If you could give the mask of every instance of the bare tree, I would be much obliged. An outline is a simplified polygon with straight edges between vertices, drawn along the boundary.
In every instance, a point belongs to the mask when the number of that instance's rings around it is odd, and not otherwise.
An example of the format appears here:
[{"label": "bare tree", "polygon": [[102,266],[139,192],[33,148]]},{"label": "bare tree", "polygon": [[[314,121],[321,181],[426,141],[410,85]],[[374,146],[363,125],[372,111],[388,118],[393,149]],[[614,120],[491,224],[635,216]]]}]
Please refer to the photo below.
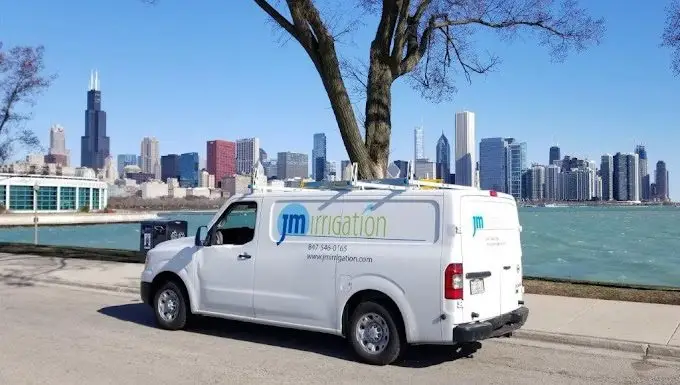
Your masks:
[{"label": "bare tree", "polygon": [[56,76],[43,74],[45,68],[43,56],[44,50],[43,46],[33,47],[17,46],[5,51],[0,41],[0,164],[12,156],[17,144],[29,148],[40,148],[40,141],[32,130],[24,127],[24,123],[32,117],[29,108],[35,105],[36,99],[51,83]]},{"label": "bare tree", "polygon": [[666,9],[667,13],[667,18],[666,23],[662,37],[662,46],[670,48],[674,51],[671,67],[676,74],[680,75],[680,0],[673,0]]},{"label": "bare tree", "polygon": [[[591,43],[598,43],[604,31],[604,20],[591,18],[585,10],[578,7],[577,0],[343,0],[342,5],[345,12],[359,8],[380,18],[370,45],[368,63],[362,72],[361,66],[349,65],[350,61],[341,59],[336,48],[337,39],[349,30],[335,31],[329,18],[322,13],[328,6],[328,0],[253,0],[266,14],[304,49],[317,70],[329,99],[346,149],[351,161],[359,163],[359,173],[362,178],[382,178],[386,173],[390,148],[392,85],[400,77],[408,77],[424,97],[437,101],[449,98],[455,90],[454,81],[456,70],[470,80],[471,74],[483,74],[492,70],[500,61],[494,54],[480,59],[471,40],[474,33],[480,30],[496,31],[505,37],[511,38],[520,30],[536,32],[540,43],[549,47],[554,58],[562,60],[570,49],[581,50]],[[354,80],[366,96],[362,128],[357,119],[345,80]],[[142,0],[154,4],[157,0]],[[360,128],[365,130],[363,137]]]},{"label": "bare tree", "polygon": [[[363,178],[380,178],[384,176],[388,163],[391,128],[391,85],[399,78],[407,75],[423,96],[438,101],[450,97],[455,90],[452,70],[459,70],[469,82],[471,74],[486,74],[500,62],[498,56],[490,55],[484,59],[479,58],[471,41],[472,35],[479,29],[495,30],[510,38],[521,29],[537,32],[540,43],[548,46],[555,59],[562,60],[569,49],[582,50],[591,42],[598,43],[604,31],[604,21],[591,18],[574,0],[555,1],[549,0],[361,0],[360,5],[380,16],[374,37],[370,44],[368,69],[362,83],[366,91],[364,119],[365,138],[362,138],[343,78],[334,36],[322,18],[318,8],[313,0],[287,0],[284,7],[290,17],[286,16],[266,0],[253,1],[301,45],[315,65],[327,93],[345,145],[351,161],[359,163],[359,172]],[[360,78],[359,71],[344,71],[356,79]]]}]

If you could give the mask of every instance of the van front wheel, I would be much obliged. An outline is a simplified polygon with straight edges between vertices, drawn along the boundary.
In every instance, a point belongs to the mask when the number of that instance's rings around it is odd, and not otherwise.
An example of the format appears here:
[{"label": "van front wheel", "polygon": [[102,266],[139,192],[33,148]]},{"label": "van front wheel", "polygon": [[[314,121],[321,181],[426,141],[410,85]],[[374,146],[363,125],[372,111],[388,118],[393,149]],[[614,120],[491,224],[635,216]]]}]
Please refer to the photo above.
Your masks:
[{"label": "van front wheel", "polygon": [[379,304],[374,302],[364,302],[359,304],[353,313],[349,325],[349,342],[355,352],[364,362],[374,365],[388,365],[395,361],[400,355],[402,340],[400,331],[391,314],[386,308]]},{"label": "van front wheel", "polygon": [[155,314],[157,323],[161,328],[169,330],[176,330],[184,328],[187,320],[187,302],[181,289],[175,282],[168,281],[157,290],[154,296],[154,302]]}]

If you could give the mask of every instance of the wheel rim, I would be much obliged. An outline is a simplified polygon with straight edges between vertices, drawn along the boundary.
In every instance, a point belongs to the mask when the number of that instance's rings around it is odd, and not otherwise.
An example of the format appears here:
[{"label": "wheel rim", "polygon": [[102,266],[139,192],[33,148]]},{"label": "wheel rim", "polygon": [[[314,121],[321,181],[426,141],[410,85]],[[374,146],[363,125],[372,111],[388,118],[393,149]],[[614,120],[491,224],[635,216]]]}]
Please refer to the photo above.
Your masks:
[{"label": "wheel rim", "polygon": [[159,315],[163,320],[167,322],[171,322],[176,319],[179,313],[179,297],[175,291],[170,289],[166,289],[159,295],[158,300],[157,306]]},{"label": "wheel rim", "polygon": [[385,350],[389,342],[390,337],[389,328],[385,319],[381,316],[375,313],[367,313],[362,316],[357,323],[355,336],[357,341],[364,351],[371,354],[378,354]]}]

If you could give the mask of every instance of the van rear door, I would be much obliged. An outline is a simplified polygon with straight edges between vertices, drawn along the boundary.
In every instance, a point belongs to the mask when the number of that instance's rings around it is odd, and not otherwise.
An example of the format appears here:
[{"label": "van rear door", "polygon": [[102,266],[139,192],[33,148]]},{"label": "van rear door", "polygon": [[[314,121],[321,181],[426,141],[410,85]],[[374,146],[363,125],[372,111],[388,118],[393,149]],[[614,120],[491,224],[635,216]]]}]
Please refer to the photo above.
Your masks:
[{"label": "van rear door", "polygon": [[516,283],[521,281],[521,251],[519,235],[519,225],[517,208],[514,198],[503,194],[497,196],[467,195],[461,196],[461,240],[464,284],[463,293],[463,322],[479,321],[491,318],[518,308]]}]

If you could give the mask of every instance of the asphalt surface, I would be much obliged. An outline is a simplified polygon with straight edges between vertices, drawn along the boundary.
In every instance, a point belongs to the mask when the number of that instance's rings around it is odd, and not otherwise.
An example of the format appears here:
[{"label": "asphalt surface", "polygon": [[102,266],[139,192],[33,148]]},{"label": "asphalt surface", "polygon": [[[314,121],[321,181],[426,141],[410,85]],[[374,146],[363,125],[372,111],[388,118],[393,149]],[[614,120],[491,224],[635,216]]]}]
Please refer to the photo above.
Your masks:
[{"label": "asphalt surface", "polygon": [[153,327],[153,313],[133,295],[109,293],[52,286],[34,286],[24,283],[0,282],[0,384],[246,384],[384,384],[407,383],[446,384],[618,384],[680,384],[680,362],[643,360],[631,354],[547,344],[511,339],[485,342],[472,357],[459,357],[451,347],[413,347],[403,361],[391,366],[375,367],[355,362],[342,339],[331,336],[211,319],[202,320],[190,331],[168,332]]}]

